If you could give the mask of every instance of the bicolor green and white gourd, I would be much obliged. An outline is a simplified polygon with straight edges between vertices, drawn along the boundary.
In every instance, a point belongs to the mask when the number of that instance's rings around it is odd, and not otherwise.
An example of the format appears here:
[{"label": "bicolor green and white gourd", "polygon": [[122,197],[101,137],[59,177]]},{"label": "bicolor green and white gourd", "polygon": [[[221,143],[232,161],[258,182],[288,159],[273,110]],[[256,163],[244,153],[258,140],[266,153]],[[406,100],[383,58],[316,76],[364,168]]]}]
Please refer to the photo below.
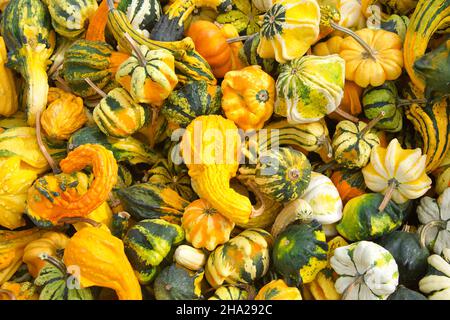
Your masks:
[{"label": "bicolor green and white gourd", "polygon": [[291,61],[280,66],[280,73],[276,83],[277,97],[275,103],[275,113],[281,116],[287,117],[288,123],[308,123],[320,120],[326,115],[334,111],[339,105],[344,94],[345,72],[345,61],[337,55],[323,56],[315,56],[309,55]]},{"label": "bicolor green and white gourd", "polygon": [[419,287],[420,291],[427,295],[429,300],[450,300],[450,248],[445,248],[442,252],[442,256],[435,254],[428,257],[428,270],[426,276],[419,281]]},{"label": "bicolor green and white gourd", "polygon": [[364,90],[362,98],[362,103],[364,114],[369,120],[376,118],[383,110],[385,114],[381,120],[375,124],[375,128],[389,132],[398,132],[402,130],[403,126],[403,111],[401,107],[397,107],[398,91],[393,81],[386,81],[383,85],[376,87],[372,87],[370,86]]},{"label": "bicolor green and white gourd", "polygon": [[311,175],[311,166],[308,159],[302,152],[287,148],[281,148],[277,149],[271,149],[260,155],[258,163],[255,172],[255,182],[257,187],[260,191],[271,199],[280,202],[286,202],[294,200],[301,196],[305,191],[309,184]]},{"label": "bicolor green and white gourd", "polygon": [[376,243],[368,241],[359,241],[351,244],[347,246],[336,248],[333,255],[330,260],[331,267],[339,276],[335,283],[335,287],[337,292],[342,295],[342,300],[385,300],[395,291],[398,284],[399,276],[398,268],[394,258],[388,251]]},{"label": "bicolor green and white gourd", "polygon": [[131,265],[135,271],[139,281],[142,284],[147,284],[153,280],[157,274],[159,270],[158,266],[162,263],[165,257],[169,254],[173,247],[181,243],[184,239],[184,230],[179,226],[160,219],[147,219],[139,222],[128,230],[123,240],[125,249],[125,253]]},{"label": "bicolor green and white gourd", "polygon": [[327,256],[328,246],[325,234],[320,223],[315,220],[307,224],[291,224],[280,233],[275,240],[272,255],[273,266],[278,273],[283,276],[287,284],[295,286],[302,284],[309,283],[313,281],[318,272],[325,268],[327,264]]},{"label": "bicolor green and white gourd", "polygon": [[202,298],[202,281],[204,277],[204,272],[200,271],[194,272],[176,264],[172,264],[161,271],[155,280],[154,285],[154,292],[156,300],[198,300]]},{"label": "bicolor green and white gourd", "polygon": [[162,14],[162,9],[159,0],[121,0],[118,5],[116,9],[125,13],[130,23],[137,31],[142,33],[146,37],[148,38],[153,27],[160,18]]}]

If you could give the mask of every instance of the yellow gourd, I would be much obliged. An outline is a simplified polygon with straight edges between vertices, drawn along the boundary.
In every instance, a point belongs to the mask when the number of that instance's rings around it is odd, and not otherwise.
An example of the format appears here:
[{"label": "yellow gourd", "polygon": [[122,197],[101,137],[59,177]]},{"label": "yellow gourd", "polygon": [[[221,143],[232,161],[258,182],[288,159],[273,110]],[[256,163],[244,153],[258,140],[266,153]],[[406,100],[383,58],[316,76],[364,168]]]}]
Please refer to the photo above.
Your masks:
[{"label": "yellow gourd", "polygon": [[5,43],[2,36],[0,39],[0,94],[1,98],[0,111],[0,115],[8,117],[14,114],[18,109],[18,98],[17,94],[16,87],[13,76],[12,71],[8,69],[5,65],[8,59],[7,54]]}]

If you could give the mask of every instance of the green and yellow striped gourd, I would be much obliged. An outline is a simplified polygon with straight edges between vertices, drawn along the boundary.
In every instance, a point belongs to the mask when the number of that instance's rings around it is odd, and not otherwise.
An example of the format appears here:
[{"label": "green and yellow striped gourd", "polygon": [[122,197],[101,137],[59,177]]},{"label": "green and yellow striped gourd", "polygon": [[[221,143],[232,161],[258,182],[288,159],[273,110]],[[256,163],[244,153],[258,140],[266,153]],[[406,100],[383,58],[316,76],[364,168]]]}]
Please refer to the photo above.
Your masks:
[{"label": "green and yellow striped gourd", "polygon": [[141,284],[147,284],[154,279],[158,271],[158,267],[167,255],[169,254],[173,247],[181,243],[184,239],[184,230],[179,226],[160,219],[147,219],[139,222],[128,230],[123,240],[126,255],[137,275],[138,279]]},{"label": "green and yellow striped gourd", "polygon": [[221,286],[215,290],[214,294],[207,300],[247,300],[248,298],[248,292],[243,289],[240,288],[235,286],[230,286],[224,285],[226,286]]},{"label": "green and yellow striped gourd", "polygon": [[242,63],[246,65],[260,65],[265,72],[273,76],[276,76],[278,72],[278,68],[279,64],[277,63],[275,59],[269,59],[271,58],[265,59],[261,58],[257,53],[257,48],[260,42],[260,37],[259,33],[254,35],[253,35],[247,39],[244,43],[243,47],[239,51],[238,56]]},{"label": "green and yellow striped gourd", "polygon": [[136,103],[124,88],[115,88],[108,93],[106,97],[104,97],[94,109],[93,114],[93,119],[101,131],[107,135],[116,138],[125,138],[131,135],[140,129],[144,125],[148,118],[148,114],[147,109]]},{"label": "green and yellow striped gourd", "polygon": [[162,9],[159,0],[121,0],[117,6],[117,10],[124,12],[129,20],[131,25],[145,36],[149,37],[150,33],[149,33],[160,18],[162,14]]}]

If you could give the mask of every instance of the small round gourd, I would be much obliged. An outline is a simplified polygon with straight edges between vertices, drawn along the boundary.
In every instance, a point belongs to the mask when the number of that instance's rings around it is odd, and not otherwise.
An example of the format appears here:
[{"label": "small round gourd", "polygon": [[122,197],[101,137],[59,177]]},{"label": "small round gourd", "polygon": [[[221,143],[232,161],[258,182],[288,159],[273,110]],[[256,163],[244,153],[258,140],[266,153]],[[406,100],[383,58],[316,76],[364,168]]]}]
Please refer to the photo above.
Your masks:
[{"label": "small round gourd", "polygon": [[301,294],[298,288],[294,287],[290,287],[281,279],[277,279],[279,280],[274,280],[268,283],[261,288],[255,298],[255,300],[302,300]]},{"label": "small round gourd", "polygon": [[258,188],[263,194],[276,201],[281,202],[286,202],[294,200],[301,196],[305,191],[309,185],[311,174],[311,166],[308,159],[302,152],[287,148],[279,148],[278,150],[272,149],[260,155],[260,158],[257,165],[255,173],[255,181]]},{"label": "small round gourd", "polygon": [[172,264],[161,271],[155,280],[154,285],[154,291],[156,300],[198,300],[202,297],[201,292],[201,283],[203,279],[204,273],[203,271],[194,272],[176,264]]}]

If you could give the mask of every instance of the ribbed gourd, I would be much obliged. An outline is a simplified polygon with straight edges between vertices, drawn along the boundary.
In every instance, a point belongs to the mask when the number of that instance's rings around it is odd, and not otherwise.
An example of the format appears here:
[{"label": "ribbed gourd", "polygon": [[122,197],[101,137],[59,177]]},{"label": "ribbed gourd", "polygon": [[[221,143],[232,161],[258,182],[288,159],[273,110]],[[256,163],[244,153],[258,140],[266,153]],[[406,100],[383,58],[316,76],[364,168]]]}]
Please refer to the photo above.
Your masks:
[{"label": "ribbed gourd", "polygon": [[245,40],[243,47],[241,47],[239,51],[238,56],[242,63],[246,65],[259,65],[263,68],[261,69],[274,77],[277,73],[278,69],[278,64],[276,60],[270,58],[264,59],[259,56],[257,52],[257,49],[260,41],[260,37],[259,33],[258,33],[251,36]]},{"label": "ribbed gourd", "polygon": [[0,79],[3,79],[0,83],[0,89],[2,92],[2,105],[0,108],[0,116],[11,117],[18,109],[18,97],[16,89],[16,85],[13,76],[12,71],[8,68],[6,66],[8,60],[6,46],[3,37],[0,37]]},{"label": "ribbed gourd", "polygon": [[162,9],[159,0],[121,0],[117,6],[117,10],[123,11],[126,15],[129,20],[131,25],[145,36],[149,38],[150,32],[160,18],[162,14]]}]

